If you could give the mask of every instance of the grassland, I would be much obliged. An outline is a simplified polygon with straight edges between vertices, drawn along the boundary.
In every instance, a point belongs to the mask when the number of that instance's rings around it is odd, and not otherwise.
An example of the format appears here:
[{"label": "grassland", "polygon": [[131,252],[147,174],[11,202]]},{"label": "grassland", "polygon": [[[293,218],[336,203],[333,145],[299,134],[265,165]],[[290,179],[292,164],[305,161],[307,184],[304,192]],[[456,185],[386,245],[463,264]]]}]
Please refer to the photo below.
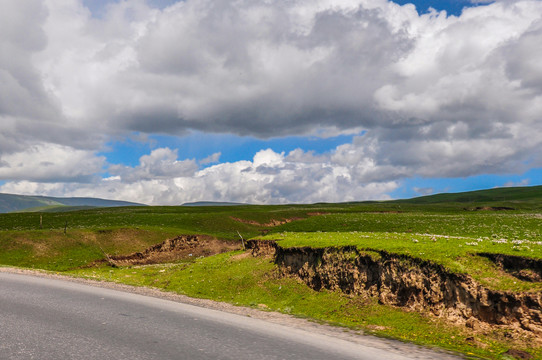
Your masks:
[{"label": "grassland", "polygon": [[478,253],[485,252],[512,255],[535,259],[542,259],[542,187],[527,188],[527,195],[512,189],[471,194],[442,195],[408,201],[361,203],[270,206],[140,207],[108,208],[61,212],[15,213],[0,215],[0,264],[54,271],[78,276],[158,288],[193,296],[279,311],[430,346],[437,346],[484,358],[500,359],[503,352],[510,348],[527,350],[537,358],[542,358],[542,351],[515,342],[501,333],[478,334],[474,342],[468,329],[453,327],[421,315],[382,305],[371,299],[357,299],[336,292],[312,290],[296,280],[278,276],[277,268],[269,259],[253,258],[241,252],[227,253],[206,258],[186,259],[175,263],[113,268],[103,264],[89,267],[94,262],[110,255],[131,253],[181,234],[203,234],[240,244],[239,233],[245,238],[278,239],[282,247],[298,246],[325,247],[346,245],[407,255],[440,264],[453,272],[468,274],[487,287],[514,292],[542,292],[542,283],[518,280]]}]

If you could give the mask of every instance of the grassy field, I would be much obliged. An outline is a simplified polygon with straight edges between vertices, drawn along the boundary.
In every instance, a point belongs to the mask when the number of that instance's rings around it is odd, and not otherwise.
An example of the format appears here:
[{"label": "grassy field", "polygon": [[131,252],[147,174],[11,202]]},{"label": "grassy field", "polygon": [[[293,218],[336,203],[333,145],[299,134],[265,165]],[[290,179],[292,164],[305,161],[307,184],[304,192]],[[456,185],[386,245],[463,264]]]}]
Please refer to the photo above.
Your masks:
[{"label": "grassy field", "polygon": [[113,268],[104,264],[88,267],[108,255],[130,254],[181,234],[202,234],[241,244],[239,234],[245,239],[254,238],[277,239],[282,247],[299,246],[322,247],[352,245],[362,250],[383,250],[426,260],[442,265],[450,271],[468,274],[487,287],[499,290],[541,292],[542,283],[522,281],[504,272],[479,252],[506,254],[536,259],[542,259],[542,187],[526,188],[527,195],[516,189],[465,194],[448,194],[408,201],[272,206],[137,207],[91,209],[67,212],[45,212],[0,214],[0,264],[62,272],[71,275],[159,288],[188,295],[283,312],[407,341],[454,350],[484,358],[501,359],[501,354],[509,348],[527,350],[536,358],[542,358],[542,349],[529,349],[498,332],[477,336],[473,342],[468,329],[453,327],[421,315],[382,305],[371,299],[361,299],[334,292],[312,290],[294,279],[279,277],[276,266],[268,259],[254,258],[242,252],[227,253],[206,258],[186,259],[175,263]]}]

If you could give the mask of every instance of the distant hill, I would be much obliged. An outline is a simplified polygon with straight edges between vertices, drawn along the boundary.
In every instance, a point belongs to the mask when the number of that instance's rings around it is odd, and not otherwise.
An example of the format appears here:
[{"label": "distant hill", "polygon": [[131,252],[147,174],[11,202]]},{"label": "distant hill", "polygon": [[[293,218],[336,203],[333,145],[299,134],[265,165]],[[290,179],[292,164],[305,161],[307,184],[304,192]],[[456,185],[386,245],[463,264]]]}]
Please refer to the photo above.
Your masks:
[{"label": "distant hill", "polygon": [[538,203],[542,202],[542,185],[537,186],[507,187],[456,193],[445,193],[419,197],[410,199],[396,200],[394,202],[402,203],[421,204],[457,203],[502,203],[527,202]]},{"label": "distant hill", "polygon": [[201,201],[197,202],[190,202],[182,204],[182,206],[231,206],[248,205],[248,204],[229,202],[222,202],[204,201]]},{"label": "distant hill", "polygon": [[76,197],[70,198],[49,197],[41,196],[34,196],[7,194],[0,193],[0,213],[27,211],[67,211],[85,208],[102,207],[137,206],[145,206],[145,205],[131,202],[91,198]]}]

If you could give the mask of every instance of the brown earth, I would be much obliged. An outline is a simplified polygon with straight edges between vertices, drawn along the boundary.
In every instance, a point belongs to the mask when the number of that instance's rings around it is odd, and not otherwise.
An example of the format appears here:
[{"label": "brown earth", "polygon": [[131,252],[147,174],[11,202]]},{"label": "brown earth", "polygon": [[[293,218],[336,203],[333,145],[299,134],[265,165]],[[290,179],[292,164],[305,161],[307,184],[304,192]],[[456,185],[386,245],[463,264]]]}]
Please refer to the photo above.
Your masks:
[{"label": "brown earth", "polygon": [[300,220],[303,218],[291,218],[276,220],[278,219],[271,219],[269,222],[265,223],[260,223],[254,220],[244,219],[239,218],[231,216],[230,217],[230,218],[238,222],[251,225],[263,227],[273,227],[285,224],[296,220]]},{"label": "brown earth", "polygon": [[252,256],[274,256],[278,247],[277,243],[272,240],[248,240],[246,246],[247,249],[251,250]]},{"label": "brown earth", "polygon": [[169,262],[194,257],[209,256],[221,253],[240,249],[240,244],[238,243],[223,241],[208,236],[198,235],[182,235],[150,247],[141,252],[137,252],[127,255],[110,256],[106,254],[107,262],[114,266],[127,266],[152,264]]},{"label": "brown earth", "polygon": [[[251,225],[263,227],[274,227],[278,226],[295,221],[305,219],[302,217],[298,217],[278,219],[272,219],[268,221],[270,222],[265,223],[261,223],[254,220],[247,219],[243,219],[236,217],[230,216],[230,218],[238,222]],[[309,216],[317,216],[330,214],[325,212],[310,212],[305,215]]]},{"label": "brown earth", "polygon": [[496,331],[523,343],[542,345],[542,292],[518,293],[493,290],[484,287],[468,275],[452,273],[440,265],[403,255],[392,254],[384,251],[372,251],[360,252],[354,247],[316,249],[312,248],[283,248],[272,241],[255,241],[249,241],[247,245],[255,256],[274,255],[274,261],[280,268],[281,275],[296,277],[315,290],[328,289],[363,297],[376,297],[380,303],[426,314],[471,328],[473,332],[487,333]]},{"label": "brown earth", "polygon": [[520,280],[530,282],[542,282],[542,260],[536,259],[531,259],[519,256],[488,253],[478,253],[478,255],[488,258],[504,271]]},{"label": "brown earth", "polygon": [[501,207],[497,207],[485,206],[482,207],[478,206],[480,207],[470,208],[464,208],[464,210],[471,211],[502,211],[515,210],[514,208],[502,206]]}]

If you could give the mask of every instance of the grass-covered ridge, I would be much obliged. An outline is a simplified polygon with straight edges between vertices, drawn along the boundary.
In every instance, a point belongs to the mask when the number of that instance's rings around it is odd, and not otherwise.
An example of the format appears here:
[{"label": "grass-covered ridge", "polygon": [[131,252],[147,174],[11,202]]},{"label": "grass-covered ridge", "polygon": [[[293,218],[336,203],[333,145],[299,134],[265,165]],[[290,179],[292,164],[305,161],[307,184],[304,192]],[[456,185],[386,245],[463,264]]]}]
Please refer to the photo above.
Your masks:
[{"label": "grass-covered ridge", "polygon": [[[45,209],[52,209],[66,207],[76,209],[79,207],[106,207],[129,206],[138,206],[142,204],[132,202],[109,200],[94,198],[73,197],[73,198],[48,197],[44,196],[33,196],[9,194],[0,193],[0,213],[16,212],[21,211],[41,211]],[[60,211],[66,211],[69,209],[64,209]]]},{"label": "grass-covered ridge", "polygon": [[539,206],[542,201],[542,186],[531,186],[527,187],[512,187],[498,188],[474,191],[455,193],[446,193],[419,197],[411,199],[400,200],[394,201],[398,203],[427,204],[450,203],[474,203],[499,204],[512,206],[517,203],[520,207],[531,206]]},{"label": "grass-covered ridge", "polygon": [[[277,242],[283,247],[308,247],[319,248],[353,246],[362,251],[385,251],[393,254],[404,255],[442,265],[449,271],[455,273],[469,274],[477,281],[489,288],[497,290],[520,291],[542,291],[542,282],[522,281],[501,269],[486,257],[478,254],[487,253],[492,253],[526,257],[536,259],[542,259],[542,241],[511,241],[501,238],[473,238],[438,235],[402,233],[333,232],[282,232]],[[278,239],[275,234],[262,237],[262,239]]]}]

